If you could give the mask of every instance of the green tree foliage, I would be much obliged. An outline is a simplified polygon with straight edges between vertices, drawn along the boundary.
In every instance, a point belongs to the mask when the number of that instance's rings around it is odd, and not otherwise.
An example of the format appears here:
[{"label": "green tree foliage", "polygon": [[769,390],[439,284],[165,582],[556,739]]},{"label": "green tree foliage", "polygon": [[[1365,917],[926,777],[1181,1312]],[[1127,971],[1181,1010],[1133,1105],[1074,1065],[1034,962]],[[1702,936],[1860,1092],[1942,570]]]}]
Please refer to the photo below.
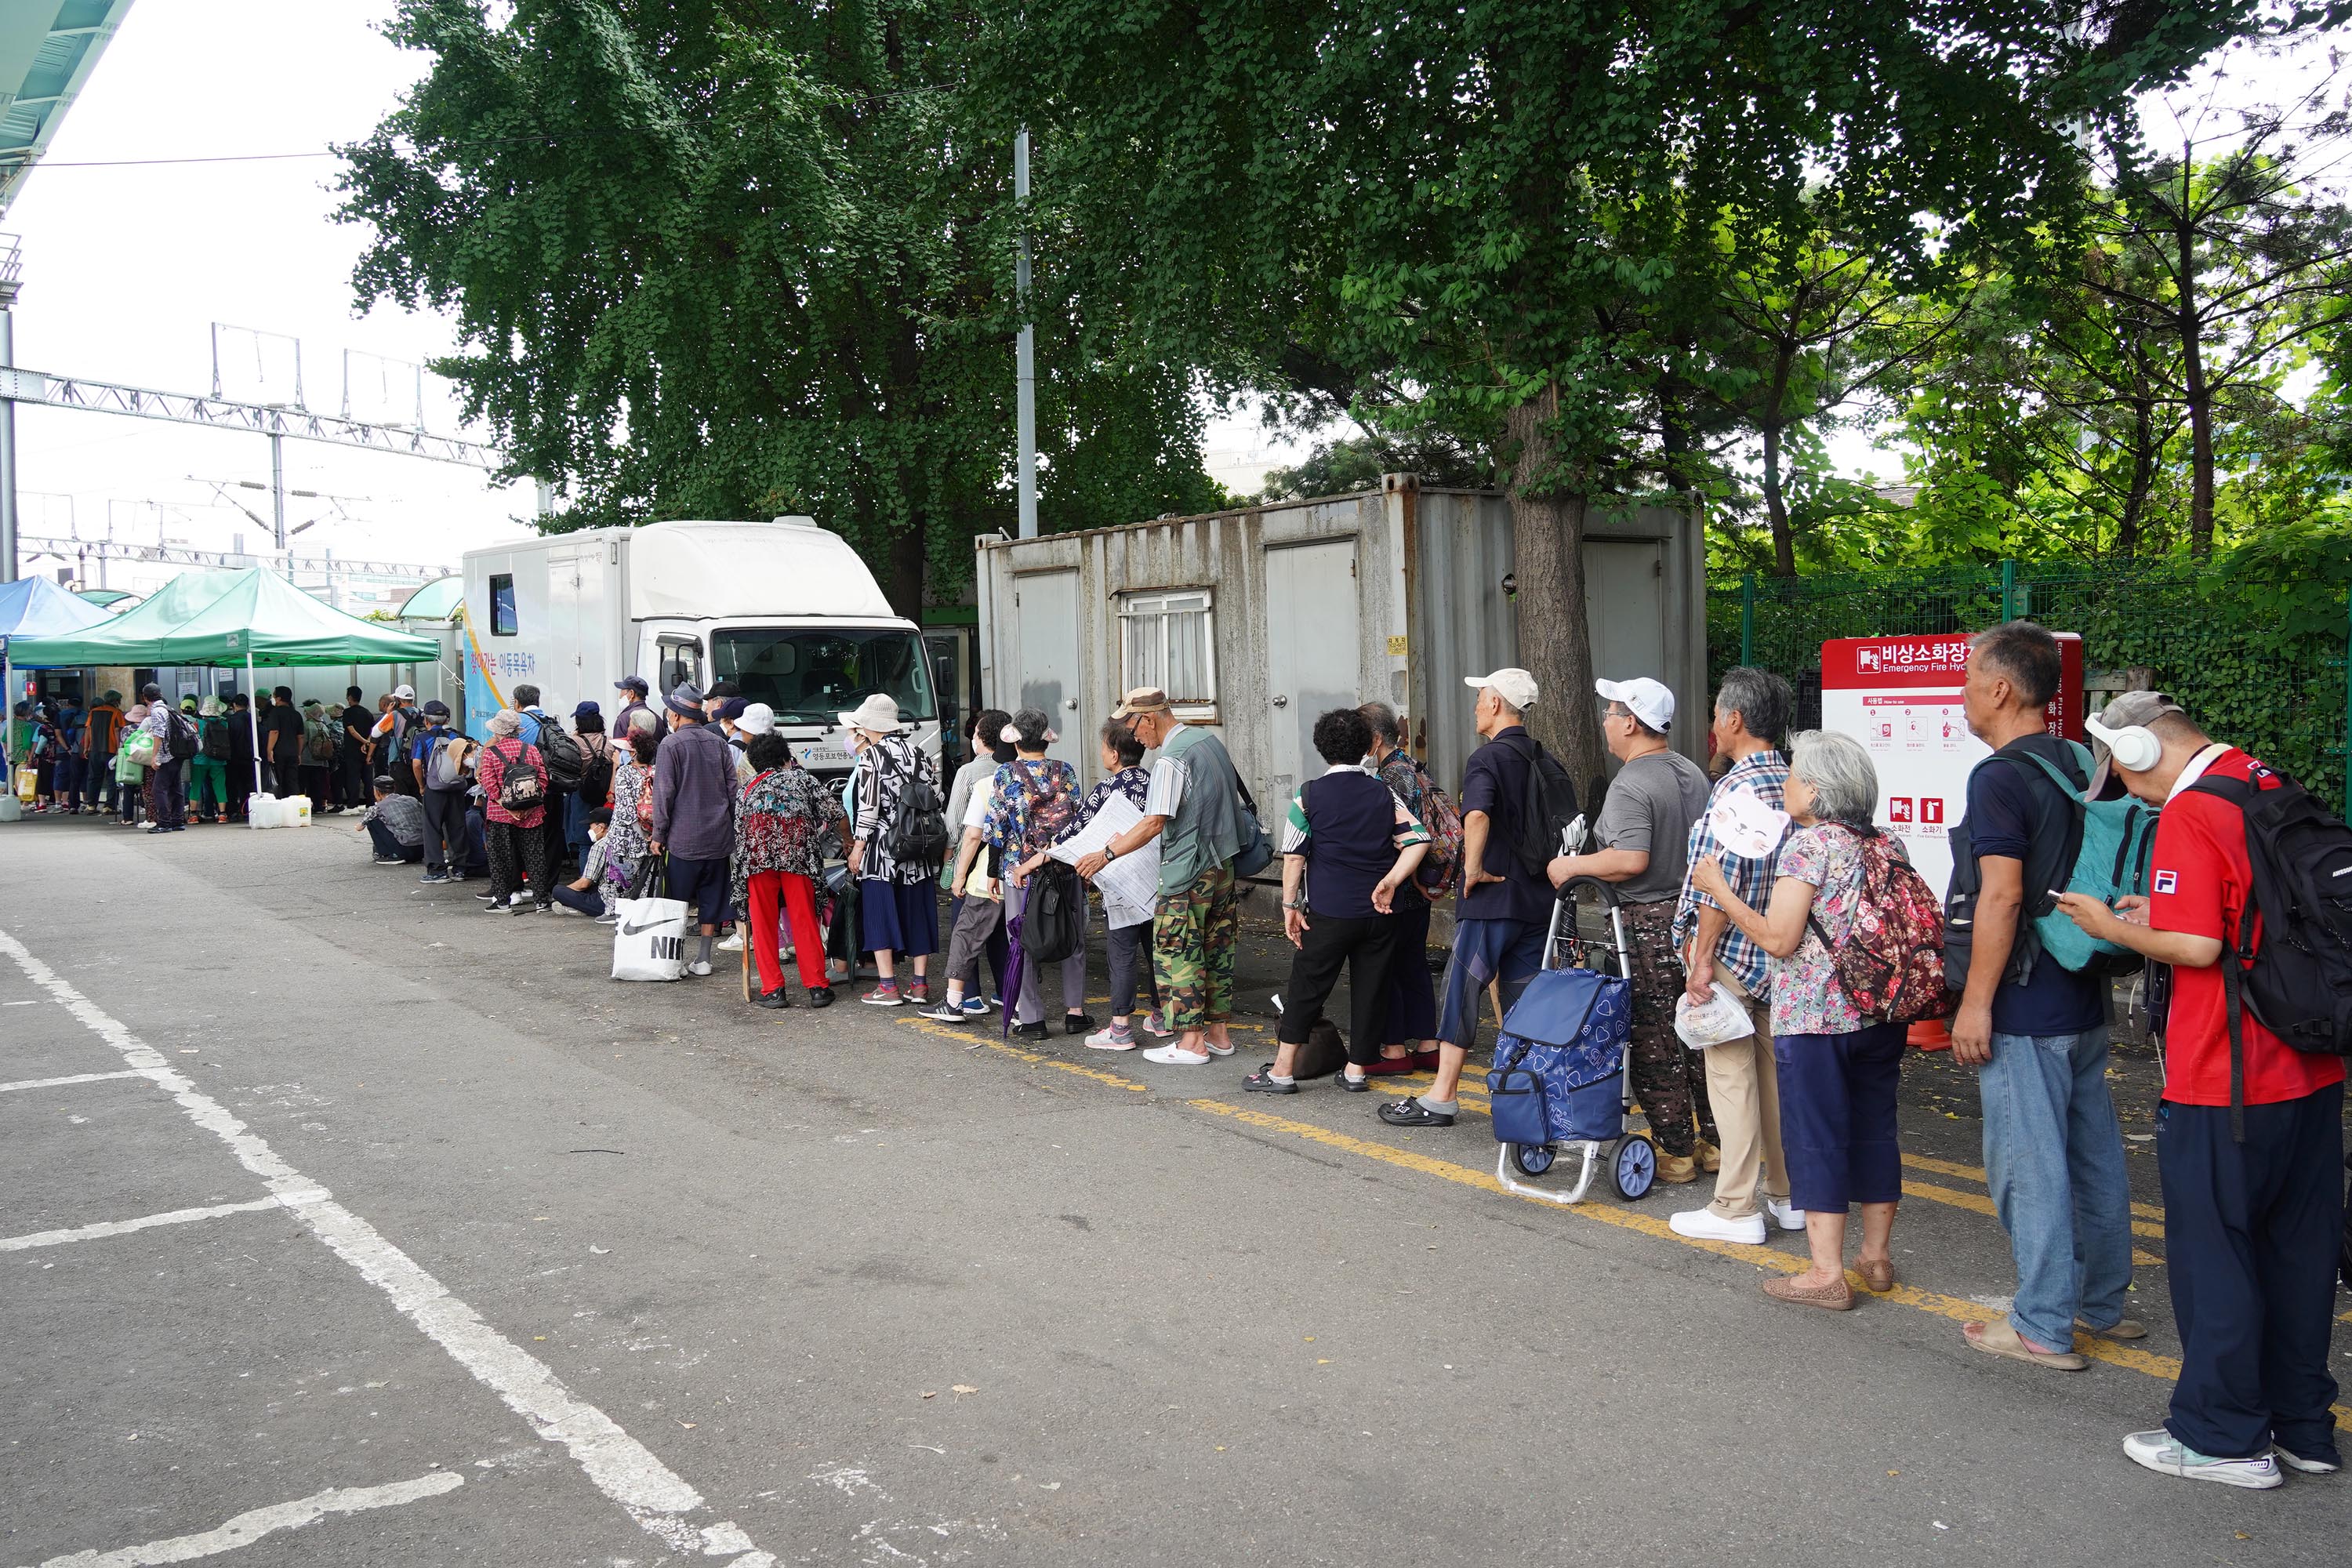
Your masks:
[{"label": "green tree foliage", "polygon": [[[874,0],[841,5],[721,0],[403,0],[386,31],[431,62],[401,110],[345,154],[343,216],[374,231],[354,279],[362,300],[434,305],[456,313],[464,352],[437,364],[510,454],[510,471],[553,481],[568,501],[557,527],[806,511],[856,543],[904,613],[952,592],[970,577],[971,535],[1013,522],[1011,123],[977,123],[961,112],[957,89],[977,24],[972,7],[941,0]],[[1200,468],[1200,416],[1186,365],[1134,353],[1114,301],[1095,309],[1047,279],[1037,294],[1042,523],[1054,529],[1213,507],[1223,495]]]},{"label": "green tree foliage", "polygon": [[1263,500],[1308,499],[1344,494],[1379,487],[1384,474],[1412,473],[1427,484],[1481,489],[1494,484],[1498,477],[1491,460],[1457,439],[1443,434],[1424,433],[1417,437],[1400,439],[1370,435],[1318,441],[1298,465],[1267,470],[1259,497]]},{"label": "green tree foliage", "polygon": [[1754,236],[1799,228],[1811,203],[1827,199],[1899,279],[1990,242],[2066,222],[2081,164],[2069,126],[2113,120],[2138,85],[2168,76],[2246,19],[2242,4],[2169,0],[2063,19],[2036,0],[1936,0],[1903,6],[1823,0],[1775,8],[1704,0],[1633,6],[1585,0],[1475,0],[1361,8],[1318,1],[1035,0],[998,20],[986,86],[1039,131],[1045,163],[1038,193],[1080,245],[1066,258],[1086,289],[1117,292],[1150,342],[1221,378],[1304,388],[1303,365],[1328,397],[1377,379],[1402,389],[1413,416],[1492,439],[1510,468],[1522,651],[1547,690],[1572,694],[1535,715],[1580,776],[1596,764],[1580,548],[1586,498],[1654,459],[1656,370],[1696,335],[1686,318],[1727,256],[1746,256]]}]

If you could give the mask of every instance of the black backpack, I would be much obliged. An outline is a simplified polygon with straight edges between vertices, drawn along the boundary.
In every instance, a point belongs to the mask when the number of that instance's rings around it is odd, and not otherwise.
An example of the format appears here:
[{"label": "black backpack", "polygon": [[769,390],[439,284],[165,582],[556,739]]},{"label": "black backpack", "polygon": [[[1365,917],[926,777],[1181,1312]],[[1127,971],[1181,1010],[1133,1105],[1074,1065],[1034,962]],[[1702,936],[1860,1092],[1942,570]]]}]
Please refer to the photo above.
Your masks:
[{"label": "black backpack", "polygon": [[538,748],[546,763],[549,784],[551,789],[568,791],[577,789],[583,780],[586,765],[586,756],[577,739],[562,730],[559,721],[551,717],[534,715],[539,724]]},{"label": "black backpack", "polygon": [[[944,801],[919,762],[908,771],[883,840],[892,861],[900,866],[935,865],[942,861],[949,843]],[[887,754],[877,747],[877,757]]]},{"label": "black backpack", "polygon": [[2249,780],[2203,775],[2189,789],[2231,802],[2242,814],[2252,876],[2252,901],[2256,919],[2225,935],[2222,964],[2230,1040],[2233,1134],[2242,1137],[2242,1012],[2249,1009],[2259,1023],[2294,1048],[2313,1054],[2352,1056],[2352,827],[2322,807],[2292,778],[2255,762]]},{"label": "black backpack", "polygon": [[201,743],[202,754],[206,760],[226,763],[232,755],[229,726],[226,720],[215,718],[201,722]]},{"label": "black backpack", "polygon": [[1526,740],[1528,766],[1524,797],[1519,806],[1511,849],[1524,872],[1549,883],[1549,862],[1560,854],[1561,834],[1578,814],[1577,792],[1563,765],[1529,736]]},{"label": "black backpack", "polygon": [[613,750],[609,742],[600,753],[587,756],[577,791],[585,805],[590,808],[602,805],[609,795],[614,774]]},{"label": "black backpack", "polygon": [[1049,858],[1029,879],[1020,945],[1028,963],[1045,963],[1066,960],[1080,952],[1084,942],[1086,888],[1073,866]]},{"label": "black backpack", "polygon": [[195,726],[178,710],[171,710],[167,719],[167,754],[173,761],[183,762],[196,755],[198,741]]}]

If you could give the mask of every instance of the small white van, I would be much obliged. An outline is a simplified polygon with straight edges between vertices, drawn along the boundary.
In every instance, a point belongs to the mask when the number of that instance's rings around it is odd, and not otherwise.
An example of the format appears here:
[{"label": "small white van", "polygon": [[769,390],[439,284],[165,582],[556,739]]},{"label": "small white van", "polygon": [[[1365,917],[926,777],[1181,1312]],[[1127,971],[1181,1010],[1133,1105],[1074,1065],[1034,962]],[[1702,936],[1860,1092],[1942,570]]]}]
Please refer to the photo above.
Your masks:
[{"label": "small white van", "polygon": [[803,766],[838,779],[852,763],[836,718],[876,691],[892,696],[920,745],[938,757],[940,711],[918,626],[894,613],[869,570],[846,541],[803,516],[766,521],[682,521],[580,531],[468,552],[464,558],[467,729],[478,738],[517,684],[537,685],[544,710],[568,721],[578,700],[597,701],[609,722],[625,700],[614,682],[634,673],[648,681],[654,705],[682,681],[702,688],[731,679],[748,700],[769,704]]}]

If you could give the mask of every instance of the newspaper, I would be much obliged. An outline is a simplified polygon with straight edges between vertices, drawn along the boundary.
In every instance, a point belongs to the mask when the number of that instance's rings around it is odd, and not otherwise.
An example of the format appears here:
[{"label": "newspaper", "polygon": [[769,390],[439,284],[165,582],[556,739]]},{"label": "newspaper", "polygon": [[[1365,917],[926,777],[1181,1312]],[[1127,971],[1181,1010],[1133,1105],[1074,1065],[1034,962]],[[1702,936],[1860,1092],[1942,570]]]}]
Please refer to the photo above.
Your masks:
[{"label": "newspaper", "polygon": [[[1151,919],[1159,889],[1160,847],[1157,838],[1140,848],[1119,856],[1104,867],[1092,883],[1102,898],[1108,924],[1117,929]],[[1101,851],[1110,841],[1141,821],[1141,815],[1124,794],[1112,793],[1081,831],[1048,851],[1052,858],[1073,864],[1088,855]]]}]

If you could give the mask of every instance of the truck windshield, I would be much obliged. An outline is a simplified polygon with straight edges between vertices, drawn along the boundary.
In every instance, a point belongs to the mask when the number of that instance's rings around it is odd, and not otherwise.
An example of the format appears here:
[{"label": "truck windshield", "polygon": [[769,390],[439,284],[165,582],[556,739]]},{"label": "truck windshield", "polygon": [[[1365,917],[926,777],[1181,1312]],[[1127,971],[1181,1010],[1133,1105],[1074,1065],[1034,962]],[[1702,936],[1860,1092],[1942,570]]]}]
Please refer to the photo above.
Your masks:
[{"label": "truck windshield", "polygon": [[869,630],[735,628],[712,633],[712,666],[715,679],[735,680],[747,700],[770,704],[779,723],[835,726],[839,713],[856,709],[866,696],[878,691],[895,699],[903,721],[914,723],[937,717],[919,634],[906,630]]}]

